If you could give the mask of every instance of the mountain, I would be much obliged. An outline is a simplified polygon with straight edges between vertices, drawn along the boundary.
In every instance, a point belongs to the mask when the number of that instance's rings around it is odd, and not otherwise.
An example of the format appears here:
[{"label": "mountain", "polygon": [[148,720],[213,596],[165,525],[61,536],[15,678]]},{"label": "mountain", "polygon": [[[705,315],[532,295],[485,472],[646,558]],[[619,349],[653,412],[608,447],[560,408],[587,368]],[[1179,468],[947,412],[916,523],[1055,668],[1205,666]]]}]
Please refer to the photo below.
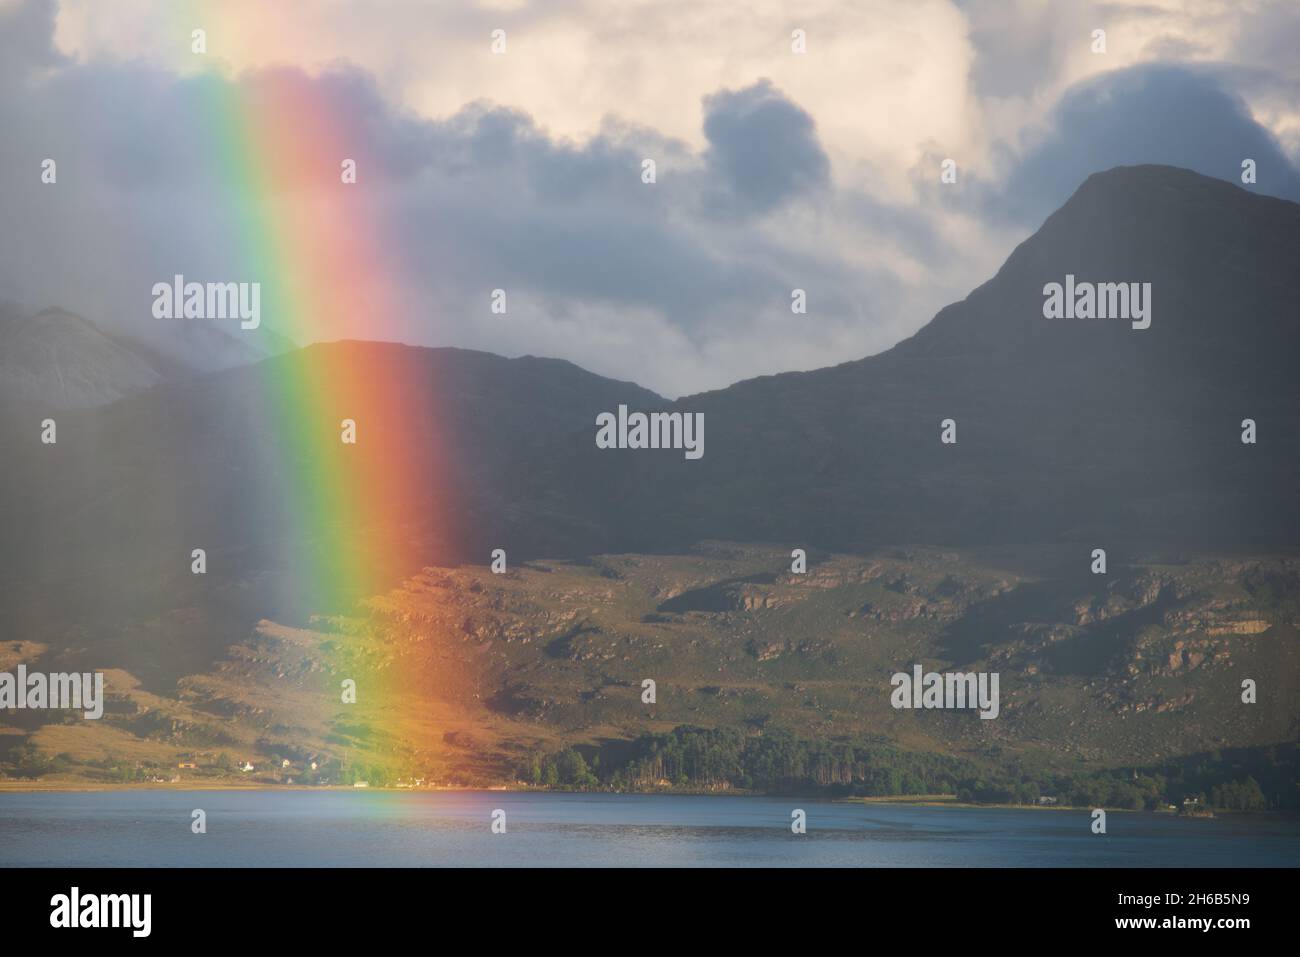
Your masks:
[{"label": "mountain", "polygon": [[[1160,805],[1254,777],[1272,805],[1294,807],[1300,666],[1300,565],[1294,559],[1185,557],[1114,566],[1103,578],[1087,574],[1064,548],[963,551],[911,549],[860,555],[815,554],[806,574],[791,574],[784,549],[710,542],[684,555],[598,555],[581,562],[532,562],[498,576],[483,567],[427,568],[342,617],[319,618],[300,628],[264,619],[245,629],[211,662],[163,688],[123,668],[132,648],[155,639],[150,627],[100,649],[55,650],[29,641],[0,645],[0,669],[22,660],[47,670],[115,663],[102,722],[25,718],[28,750],[6,753],[0,736],[0,770],[67,781],[172,779],[179,761],[197,765],[183,780],[230,781],[230,758],[253,758],[259,782],[349,783],[349,770],[376,783],[398,779],[481,786],[525,780],[554,763],[564,784],[602,783],[615,786],[750,787],[885,794],[968,793],[973,800],[1036,800],[1041,793],[1086,806]],[[995,672],[1001,676],[997,721],[967,710],[901,711],[890,706],[891,676],[916,664],[951,670]],[[193,643],[192,615],[169,621],[155,656]],[[1245,706],[1238,697],[1244,677],[1260,683],[1259,703]],[[344,677],[357,682],[357,703],[341,704],[338,690]],[[742,772],[734,751],[759,749]],[[646,678],[656,682],[655,701],[642,698]]]},{"label": "mountain", "polygon": [[13,302],[0,302],[0,408],[5,414],[26,406],[45,412],[103,406],[166,381],[187,380],[204,373],[250,364],[295,348],[294,343],[265,327],[233,337],[201,324],[176,324],[155,327],[148,337],[103,329],[84,317],[52,307],[30,315]]},{"label": "mountain", "polygon": [[[1294,766],[1300,573],[1292,556],[1298,534],[1300,207],[1178,169],[1134,166],[1092,176],[986,283],[891,351],[828,369],[766,377],[674,401],[556,360],[363,342],[319,344],[204,375],[171,377],[106,404],[60,411],[58,445],[41,445],[34,410],[6,400],[0,438],[9,455],[0,476],[0,616],[11,633],[0,658],[50,670],[109,668],[110,706],[102,723],[6,723],[0,765],[23,773],[64,755],[82,777],[173,767],[184,753],[228,753],[392,766],[447,782],[500,783],[532,755],[577,746],[638,784],[656,781],[688,724],[746,741],[806,741],[780,759],[809,781],[893,788],[890,767],[920,787],[1048,787],[1043,768],[1076,774],[1143,768],[1145,800],[1254,776],[1271,790]],[[368,477],[369,524],[331,540],[364,542],[376,565],[355,588],[303,595],[289,588],[321,547],[321,530],[294,513],[343,468]],[[1006,702],[998,722],[963,714],[900,715],[886,705],[889,674],[920,663],[1003,672]],[[597,449],[596,416],[619,408],[704,413],[705,454]],[[1077,281],[1151,283],[1149,329],[1124,320],[1044,319],[1044,286]],[[381,690],[350,710],[337,704],[340,678]],[[682,777],[707,787],[741,785],[742,773]],[[208,575],[191,576],[187,556],[199,544],[208,549]],[[495,547],[510,553],[505,576],[484,568]],[[339,421],[359,422],[357,446],[338,443]],[[1257,706],[1240,701],[1245,678],[1262,682]],[[344,522],[348,504],[335,502],[314,522]],[[790,572],[792,548],[808,549],[808,574]],[[655,708],[640,706],[644,678],[659,682]],[[1089,572],[1095,547],[1108,550],[1107,574]],[[940,442],[941,420],[956,420],[956,444]],[[1256,421],[1258,443],[1241,442],[1244,418]],[[59,319],[80,344],[99,340]]]},{"label": "mountain", "polygon": [[7,406],[28,405],[48,412],[104,405],[156,385],[163,377],[144,356],[112,338],[86,319],[60,310],[48,309],[31,316],[11,315],[0,320],[0,404]]},{"label": "mountain", "polygon": [[155,320],[147,328],[147,336],[140,327],[121,334],[120,339],[134,351],[146,357],[170,379],[178,380],[250,364],[298,348],[294,342],[264,324],[253,330],[242,330],[226,333],[204,322],[159,322]]},{"label": "mountain", "polygon": [[[418,483],[370,489],[392,521],[357,533],[381,539],[384,568],[365,570],[390,583],[430,562],[486,561],[491,549],[503,544],[520,557],[553,548],[568,555],[590,551],[600,532],[574,515],[575,502],[563,493],[519,502],[513,489],[540,481],[528,464],[542,459],[550,439],[616,403],[665,404],[649,390],[593,375],[566,361],[528,357],[509,359],[467,350],[415,348],[385,343],[342,342],[316,345],[235,369],[157,387],[108,406],[59,415],[57,445],[41,445],[38,420],[17,422],[8,441],[16,454],[2,476],[6,534],[0,542],[0,610],[15,628],[47,633],[59,623],[90,619],[100,642],[121,639],[134,669],[174,671],[198,665],[232,640],[231,622],[250,624],[265,616],[295,617],[333,608],[369,592],[294,596],[287,584],[311,559],[319,526],[299,527],[293,505],[342,468],[371,476],[419,477]],[[184,661],[125,623],[158,620],[170,609],[196,607]],[[361,422],[363,440],[351,448],[337,441],[342,418]],[[205,547],[212,567],[206,580],[190,575],[189,552]],[[323,382],[324,388],[286,394],[278,383]],[[164,644],[171,624],[158,624],[150,630]]]},{"label": "mountain", "polygon": [[[595,487],[614,487],[652,518],[636,532],[639,546],[705,537],[802,543],[849,550],[890,542],[966,544],[1067,541],[1097,544],[1179,542],[1212,547],[1290,545],[1300,539],[1300,376],[1300,206],[1179,169],[1144,166],[1095,174],[1010,257],[994,278],[942,312],[916,334],[883,354],[824,370],[765,377],[678,401],[677,408],[705,413],[708,452],[696,463],[664,455],[599,453],[578,441],[569,450]],[[1151,282],[1152,320],[1143,331],[1122,320],[1045,319],[1043,288],[1069,275],[1086,282]],[[940,443],[940,422],[955,419],[957,444]],[[1257,422],[1258,444],[1241,443],[1243,418]]]},{"label": "mountain", "polygon": [[[420,484],[376,491],[402,525],[372,532],[391,539],[391,582],[425,564],[481,563],[496,546],[519,558],[684,548],[704,538],[855,551],[891,544],[1076,543],[1080,549],[1289,547],[1300,532],[1300,401],[1300,335],[1300,206],[1176,168],[1143,166],[1098,173],[1011,255],[997,275],[889,352],[829,369],[764,377],[670,403],[632,384],[601,379],[565,362],[360,342],[321,344],[197,379],[174,382],[63,423],[57,457],[34,455],[38,435],[29,425],[18,437],[9,503],[22,502],[3,566],[9,580],[57,582],[97,561],[119,570],[124,559],[148,583],[196,540],[239,555],[242,574],[250,578],[290,562],[284,546],[297,535],[284,513],[285,487],[326,466],[290,449],[285,458],[286,427],[266,405],[278,383],[300,381],[314,369],[339,370],[330,397],[298,413],[293,428],[328,435],[346,415],[367,423],[369,439],[348,453],[378,473],[418,470]],[[619,406],[704,413],[705,455],[690,461],[678,450],[601,450],[595,444],[595,416]],[[1124,320],[1044,319],[1044,286],[1069,276],[1088,282],[1151,283],[1151,323],[1140,331]],[[957,444],[940,442],[940,422],[955,419]],[[1256,421],[1258,444],[1243,444],[1241,422]],[[400,383],[401,394],[379,399],[382,383]],[[278,479],[265,469],[284,458]]]}]

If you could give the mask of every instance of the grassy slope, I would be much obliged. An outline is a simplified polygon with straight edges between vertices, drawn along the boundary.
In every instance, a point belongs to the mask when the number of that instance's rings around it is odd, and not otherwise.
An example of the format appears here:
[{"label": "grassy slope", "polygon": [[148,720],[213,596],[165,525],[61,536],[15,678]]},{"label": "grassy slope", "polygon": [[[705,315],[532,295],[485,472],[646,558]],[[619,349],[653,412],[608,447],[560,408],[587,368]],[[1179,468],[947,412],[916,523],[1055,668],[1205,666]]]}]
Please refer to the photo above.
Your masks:
[{"label": "grassy slope", "polygon": [[[1298,564],[1285,559],[1191,560],[1112,567],[1105,577],[1087,574],[1087,558],[1045,548],[976,553],[913,549],[860,557],[815,555],[806,575],[790,575],[788,549],[714,543],[683,556],[606,555],[584,563],[533,563],[497,576],[482,568],[430,569],[368,602],[353,619],[316,620],[304,630],[264,621],[210,670],[182,679],[171,693],[148,692],[125,671],[112,671],[105,680],[113,696],[101,723],[69,717],[40,727],[7,722],[0,750],[26,733],[44,756],[67,754],[66,780],[107,779],[114,765],[156,765],[166,778],[191,754],[204,766],[222,752],[267,768],[271,754],[295,761],[295,775],[307,761],[332,759],[455,784],[512,781],[512,770],[528,751],[623,740],[681,725],[789,730],[813,740],[878,738],[908,750],[944,752],[999,763],[1017,757],[1064,768],[1145,765],[1187,753],[1295,740],[1300,678],[1293,609],[1277,596],[1293,593]],[[985,722],[970,712],[896,711],[889,706],[889,675],[918,663],[939,670],[992,670],[1001,675],[1001,717]],[[63,655],[29,644],[6,655],[35,669],[56,670]],[[1259,704],[1240,703],[1240,682],[1249,676],[1259,683]],[[342,679],[357,680],[357,704],[341,703]],[[656,681],[657,703],[641,703],[641,681]],[[215,777],[203,769],[179,772],[186,779]]]}]

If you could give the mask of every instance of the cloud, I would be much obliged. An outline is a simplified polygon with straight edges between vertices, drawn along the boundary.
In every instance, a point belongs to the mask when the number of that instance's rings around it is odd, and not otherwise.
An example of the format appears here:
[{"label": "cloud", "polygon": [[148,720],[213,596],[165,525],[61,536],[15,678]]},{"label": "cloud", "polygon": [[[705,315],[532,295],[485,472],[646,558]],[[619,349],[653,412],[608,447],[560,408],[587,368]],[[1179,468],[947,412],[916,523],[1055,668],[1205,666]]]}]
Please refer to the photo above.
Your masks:
[{"label": "cloud", "polygon": [[1210,68],[1159,64],[1134,67],[1082,82],[1067,92],[1052,112],[1047,129],[1031,139],[1029,146],[1017,155],[1008,149],[1004,154],[1010,172],[998,190],[983,194],[988,213],[1035,223],[1064,202],[1089,174],[1121,165],[1160,164],[1178,166],[1239,184],[1242,159],[1255,159],[1259,173],[1257,191],[1300,201],[1300,177],[1272,134],[1253,119],[1244,101],[1226,90]]},{"label": "cloud", "polygon": [[762,80],[742,90],[718,92],[704,98],[704,132],[710,146],[705,154],[706,167],[726,185],[728,203],[737,213],[766,212],[798,194],[829,185],[829,160],[818,141],[812,116],[777,91],[768,80]]},{"label": "cloud", "polygon": [[1061,11],[1040,3],[1012,2],[1008,0],[974,0],[963,5],[970,25],[970,36],[975,55],[970,69],[973,91],[980,96],[999,97],[1028,96],[1053,77],[1059,66],[1058,36],[1052,29]]},{"label": "cloud", "polygon": [[30,71],[53,68],[66,60],[54,47],[53,41],[55,26],[56,8],[52,2],[0,2],[0,83],[7,85],[18,82]]},{"label": "cloud", "polygon": [[[97,60],[31,76],[20,97],[0,92],[0,125],[17,133],[0,146],[0,201],[13,212],[0,241],[0,292],[35,307],[56,304],[157,342],[170,336],[149,314],[151,288],[178,273],[192,279],[261,282],[264,327],[301,343],[345,336],[566,357],[599,372],[678,394],[796,365],[809,368],[886,347],[897,338],[906,291],[893,261],[923,235],[905,212],[862,197],[836,197],[812,117],[769,82],[719,92],[704,103],[706,148],[700,151],[651,129],[611,118],[582,143],[553,137],[520,109],[474,101],[442,120],[415,116],[387,100],[373,74],[344,64],[316,74],[283,65],[230,77],[214,71],[179,75],[157,66]],[[788,306],[793,288],[806,289],[813,316],[796,320]],[[35,172],[46,155],[59,162],[58,185],[42,186]],[[343,156],[357,161],[358,185],[342,188],[337,172]],[[508,291],[508,317],[491,314],[488,298],[496,287]],[[640,163],[649,156],[658,162],[658,183],[642,183]]]},{"label": "cloud", "polygon": [[[1177,0],[1155,7],[1087,4],[1045,17],[1031,0],[817,2],[791,23],[788,5],[772,0],[737,5],[641,0],[601,8],[582,1],[493,9],[453,4],[316,4],[307,18],[294,6],[232,0],[177,18],[159,17],[153,0],[119,0],[108,18],[98,2],[0,1],[0,208],[0,294],[35,308],[54,304],[151,337],[165,334],[148,316],[148,288],[170,275],[263,281],[264,324],[302,342],[349,336],[555,356],[674,395],[724,385],[742,377],[832,364],[886,349],[989,276],[1013,247],[1092,172],[1120,164],[1163,161],[1234,180],[1243,155],[1259,161],[1261,191],[1294,196],[1293,173],[1269,128],[1300,151],[1293,90],[1300,77],[1270,24],[1289,37],[1300,20],[1269,4],[1235,28],[1231,10],[1191,16]],[[1172,49],[1196,52],[1197,66],[1127,65]],[[341,156],[357,160],[358,184],[341,191],[336,173]],[[1098,22],[1108,27],[1110,53],[1092,56],[1086,41]],[[509,30],[509,54],[492,56],[487,37],[496,26]],[[957,158],[960,184],[939,184],[938,159]],[[209,56],[189,53],[189,28],[208,29]],[[58,187],[38,183],[42,158],[59,159]],[[794,55],[788,41],[794,25],[807,30],[808,53]],[[508,316],[488,311],[492,289],[508,290]],[[808,315],[790,313],[792,289],[807,291]],[[641,162],[655,159],[659,181],[642,184]]]}]

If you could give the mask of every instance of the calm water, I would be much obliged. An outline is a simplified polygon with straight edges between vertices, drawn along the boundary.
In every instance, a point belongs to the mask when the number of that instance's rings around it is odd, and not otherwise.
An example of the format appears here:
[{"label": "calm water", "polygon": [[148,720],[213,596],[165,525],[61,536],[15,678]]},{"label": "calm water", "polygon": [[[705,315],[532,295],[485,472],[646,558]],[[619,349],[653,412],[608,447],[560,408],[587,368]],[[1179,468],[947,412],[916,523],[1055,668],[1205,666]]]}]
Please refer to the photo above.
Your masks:
[{"label": "calm water", "polygon": [[[1185,819],[1142,813],[1109,813],[1107,835],[1091,835],[1087,812],[859,805],[761,797],[570,794],[485,792],[443,793],[199,791],[122,791],[95,793],[0,794],[0,866],[751,866],[1300,866],[1300,822],[1279,820]],[[790,811],[798,806],[807,812],[807,835],[790,833]],[[207,834],[191,834],[191,811],[199,807],[207,812]],[[492,835],[489,820],[495,808],[506,810],[507,834]]]}]

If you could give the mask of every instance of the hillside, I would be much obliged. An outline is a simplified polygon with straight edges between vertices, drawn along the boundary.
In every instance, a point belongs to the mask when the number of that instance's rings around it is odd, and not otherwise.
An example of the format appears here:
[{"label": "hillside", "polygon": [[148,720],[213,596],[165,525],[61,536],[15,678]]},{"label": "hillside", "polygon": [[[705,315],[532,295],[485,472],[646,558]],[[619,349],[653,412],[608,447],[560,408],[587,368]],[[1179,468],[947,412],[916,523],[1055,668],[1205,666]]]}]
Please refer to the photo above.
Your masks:
[{"label": "hillside", "polygon": [[[762,378],[678,401],[677,407],[705,413],[709,450],[699,463],[642,455],[640,461],[614,460],[576,443],[565,454],[584,457],[575,473],[592,473],[591,487],[613,487],[653,518],[641,535],[664,545],[690,536],[808,543],[847,551],[890,543],[970,544],[1041,542],[1219,547],[1290,546],[1300,540],[1300,507],[1293,492],[1300,480],[1300,270],[1300,205],[1264,197],[1183,170],[1137,166],[1094,175],[1011,256],[996,276],[887,353],[828,369]],[[1154,314],[1149,328],[1135,331],[1126,320],[1045,320],[1043,286],[1069,274],[1083,281],[1151,282]],[[1243,418],[1256,420],[1260,441],[1247,447],[1240,439]],[[955,419],[957,444],[940,443],[940,422]]]},{"label": "hillside", "polygon": [[[146,691],[129,673],[113,672],[107,716],[99,723],[68,720],[35,728],[30,742],[66,776],[106,780],[127,766],[169,779],[182,760],[199,764],[184,780],[221,779],[221,755],[255,762],[265,783],[285,779],[275,768],[287,758],[301,781],[306,764],[447,784],[513,782],[531,757],[570,747],[615,763],[637,737],[683,726],[730,729],[752,739],[783,733],[830,746],[887,747],[996,772],[1023,766],[1076,774],[1120,768],[1156,768],[1187,755],[1219,749],[1264,749],[1296,738],[1300,689],[1296,598],[1300,564],[1290,559],[1176,556],[1118,567],[1108,576],[1079,575],[1070,556],[1058,549],[967,552],[911,550],[864,556],[821,555],[806,574],[789,574],[787,556],[777,549],[710,542],[688,556],[610,555],[579,563],[533,563],[498,576],[477,568],[426,570],[345,618],[317,619],[304,629],[263,621],[234,643],[210,670],[183,678],[168,696]],[[986,722],[971,712],[910,712],[889,707],[890,675],[914,665],[1000,672],[1000,717]],[[28,666],[55,669],[85,656],[27,648]],[[1251,677],[1261,688],[1257,705],[1240,703],[1241,679]],[[339,688],[348,677],[357,683],[357,703],[342,704]],[[655,704],[640,700],[645,678],[656,681]]]},{"label": "hillside", "polygon": [[85,318],[53,309],[30,316],[16,316],[0,319],[0,405],[35,407],[47,414],[55,411],[104,405],[156,385],[163,377],[146,358],[110,337]]},{"label": "hillside", "polygon": [[[782,757],[783,782],[870,777],[872,762],[912,761],[909,780],[980,789],[985,775],[1028,781],[1022,762],[1072,773],[1142,769],[1245,749],[1266,766],[1296,741],[1299,483],[1300,207],[1178,169],[1138,166],[1095,175],[981,286],[889,352],[832,368],[756,379],[674,402],[557,360],[363,342],[318,344],[231,369],[155,383],[111,402],[63,410],[57,446],[42,446],[28,405],[6,402],[0,426],[10,457],[0,479],[0,616],[9,626],[8,658],[46,668],[109,669],[113,708],[101,724],[5,716],[0,769],[94,778],[164,772],[193,754],[219,779],[218,756],[328,762],[330,781],[360,767],[448,782],[509,782],[572,748],[640,784],[659,781],[663,736],[687,725],[730,736],[721,750],[793,735],[813,748],[858,748],[854,759]],[[1004,705],[996,722],[965,713],[895,711],[888,704],[889,675],[917,664],[1000,672]],[[596,448],[595,417],[620,406],[704,413],[705,455]],[[1043,287],[1066,279],[1151,283],[1151,327],[1112,320],[1044,319]],[[342,472],[371,476],[359,498],[383,505],[364,528],[346,528],[346,507],[301,523],[294,507]],[[367,558],[352,581],[298,585],[320,550],[341,541]],[[95,344],[57,368],[95,368],[117,354]],[[350,448],[336,441],[341,418],[362,421],[366,440]],[[495,576],[484,566],[494,547],[508,551],[510,572]],[[208,550],[208,574],[190,575],[188,556],[197,543]],[[81,396],[130,378],[83,375]],[[710,769],[701,780],[736,785],[753,774]],[[813,557],[806,576],[788,570],[794,547]],[[1090,575],[1090,553],[1105,547],[1110,570]],[[339,702],[339,681],[358,681],[357,704]],[[1259,703],[1240,703],[1242,679],[1259,682]],[[644,678],[660,689],[653,708],[639,700]],[[1242,419],[1256,420],[1258,443],[1242,444]],[[955,419],[957,443],[940,442],[940,422]],[[326,385],[282,401],[299,382]],[[1220,783],[1244,779],[1234,764]]]}]

